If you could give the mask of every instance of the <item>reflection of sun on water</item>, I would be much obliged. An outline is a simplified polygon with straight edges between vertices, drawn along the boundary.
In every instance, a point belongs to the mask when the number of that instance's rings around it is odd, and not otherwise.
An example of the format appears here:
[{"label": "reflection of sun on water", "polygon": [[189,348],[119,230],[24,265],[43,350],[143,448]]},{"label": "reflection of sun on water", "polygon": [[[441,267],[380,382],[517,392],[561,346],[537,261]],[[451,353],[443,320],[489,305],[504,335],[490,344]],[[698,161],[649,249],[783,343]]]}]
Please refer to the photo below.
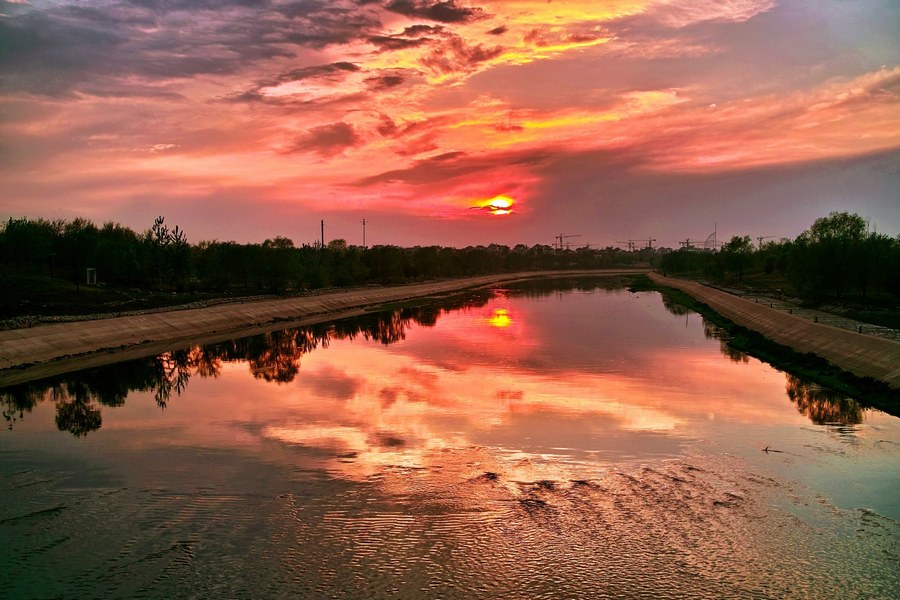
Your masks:
[{"label": "reflection of sun on water", "polygon": [[505,328],[512,325],[512,320],[509,315],[507,309],[498,308],[494,310],[492,316],[485,319],[487,323],[494,327],[501,328]]}]

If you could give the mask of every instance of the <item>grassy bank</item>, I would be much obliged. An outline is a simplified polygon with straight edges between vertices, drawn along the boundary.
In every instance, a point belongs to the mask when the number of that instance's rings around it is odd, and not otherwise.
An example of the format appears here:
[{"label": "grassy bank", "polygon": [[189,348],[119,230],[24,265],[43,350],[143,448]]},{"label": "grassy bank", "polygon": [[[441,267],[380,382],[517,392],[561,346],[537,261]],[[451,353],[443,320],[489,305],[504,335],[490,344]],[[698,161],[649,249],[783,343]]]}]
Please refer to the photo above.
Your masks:
[{"label": "grassy bank", "polygon": [[862,405],[877,408],[895,416],[900,416],[900,394],[883,382],[867,377],[860,377],[842,370],[819,356],[809,353],[800,353],[788,347],[773,341],[754,331],[733,322],[719,314],[707,305],[680,290],[656,284],[646,276],[641,275],[634,278],[630,291],[657,291],[663,294],[670,300],[700,314],[707,320],[726,332],[728,346],[750,355],[788,373],[807,379],[858,401]]}]

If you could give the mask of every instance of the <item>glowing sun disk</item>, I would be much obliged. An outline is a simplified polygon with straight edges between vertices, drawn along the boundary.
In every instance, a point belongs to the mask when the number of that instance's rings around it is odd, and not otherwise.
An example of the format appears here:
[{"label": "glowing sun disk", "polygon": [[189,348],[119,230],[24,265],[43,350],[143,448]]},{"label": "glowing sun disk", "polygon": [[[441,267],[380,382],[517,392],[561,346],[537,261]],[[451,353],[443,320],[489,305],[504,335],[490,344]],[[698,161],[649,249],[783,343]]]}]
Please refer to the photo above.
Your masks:
[{"label": "glowing sun disk", "polygon": [[505,195],[499,195],[489,199],[477,201],[472,207],[489,211],[493,215],[501,215],[510,214],[512,211],[512,206],[516,203],[513,199]]}]

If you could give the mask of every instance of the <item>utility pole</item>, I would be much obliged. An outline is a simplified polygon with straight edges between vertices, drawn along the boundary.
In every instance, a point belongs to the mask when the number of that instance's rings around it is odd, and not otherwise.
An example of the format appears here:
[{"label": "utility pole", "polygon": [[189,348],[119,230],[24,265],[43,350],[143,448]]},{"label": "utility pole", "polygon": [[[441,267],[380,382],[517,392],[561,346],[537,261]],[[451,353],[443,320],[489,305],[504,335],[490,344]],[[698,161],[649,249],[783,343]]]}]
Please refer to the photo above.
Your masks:
[{"label": "utility pole", "polygon": [[367,248],[366,243],[366,227],[367,221],[364,217],[361,222],[362,223],[363,239],[363,246],[364,250]]},{"label": "utility pole", "polygon": [[775,236],[757,236],[758,245],[758,249],[761,249],[763,240],[772,238]]},{"label": "utility pole", "polygon": [[325,248],[324,233],[324,220],[321,220],[320,224],[321,230],[321,248],[323,249]]}]

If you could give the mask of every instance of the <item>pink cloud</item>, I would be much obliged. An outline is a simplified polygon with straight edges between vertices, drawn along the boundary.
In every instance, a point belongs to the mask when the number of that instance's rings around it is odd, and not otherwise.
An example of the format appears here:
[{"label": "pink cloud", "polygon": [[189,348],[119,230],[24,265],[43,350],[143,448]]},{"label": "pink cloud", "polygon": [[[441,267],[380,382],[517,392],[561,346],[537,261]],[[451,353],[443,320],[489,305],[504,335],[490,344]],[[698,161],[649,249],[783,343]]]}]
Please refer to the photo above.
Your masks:
[{"label": "pink cloud", "polygon": [[741,22],[746,21],[761,13],[767,12],[778,4],[773,0],[665,0],[651,10],[651,13],[664,23],[670,26],[679,28],[708,21],[718,21]]}]

